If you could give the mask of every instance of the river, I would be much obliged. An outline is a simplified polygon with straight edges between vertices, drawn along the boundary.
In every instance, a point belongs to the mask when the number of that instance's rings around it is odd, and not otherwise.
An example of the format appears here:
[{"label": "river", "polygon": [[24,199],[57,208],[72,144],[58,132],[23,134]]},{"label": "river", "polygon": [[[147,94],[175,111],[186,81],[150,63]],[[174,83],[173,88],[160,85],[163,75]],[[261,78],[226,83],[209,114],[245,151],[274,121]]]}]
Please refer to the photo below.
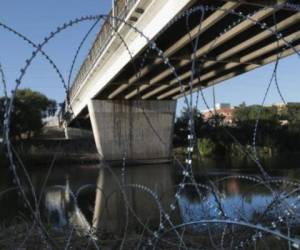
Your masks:
[{"label": "river", "polygon": [[[72,206],[79,207],[77,212],[84,217],[84,227],[95,226],[105,228],[110,231],[122,231],[126,222],[132,230],[140,230],[146,225],[152,228],[158,228],[161,223],[166,223],[162,217],[169,216],[174,224],[190,223],[189,229],[194,232],[205,230],[206,224],[191,223],[205,219],[217,219],[224,215],[228,218],[250,222],[256,220],[274,200],[274,191],[283,193],[293,190],[292,184],[280,182],[268,185],[261,181],[262,176],[256,164],[245,160],[205,159],[201,164],[193,167],[195,181],[193,186],[188,179],[183,186],[181,182],[183,178],[181,166],[177,164],[144,165],[111,167],[103,164],[87,164],[68,166],[54,166],[45,184],[48,168],[44,166],[32,169],[30,173],[32,183],[36,191],[36,196],[41,198],[40,209],[44,219],[59,229],[67,224],[71,217],[65,210]],[[10,224],[29,215],[28,210],[24,205],[23,198],[21,198],[11,181],[11,175],[6,169],[2,169],[0,176],[0,223]],[[283,177],[287,180],[297,181],[300,177],[300,172],[298,167],[299,159],[298,155],[261,161],[271,179]],[[272,210],[268,213],[266,225],[271,228],[271,224],[278,221],[278,218],[284,214],[284,206],[276,206],[276,211]],[[295,192],[284,200],[289,204],[298,204],[299,193]],[[66,186],[71,194],[66,196]],[[24,186],[25,191],[30,194],[30,190]],[[72,214],[74,224],[77,219]],[[220,201],[222,209],[218,209]],[[299,212],[297,206],[294,211]],[[197,190],[195,183],[199,184]],[[220,200],[216,199],[217,194]],[[270,188],[274,188],[273,192]]]}]

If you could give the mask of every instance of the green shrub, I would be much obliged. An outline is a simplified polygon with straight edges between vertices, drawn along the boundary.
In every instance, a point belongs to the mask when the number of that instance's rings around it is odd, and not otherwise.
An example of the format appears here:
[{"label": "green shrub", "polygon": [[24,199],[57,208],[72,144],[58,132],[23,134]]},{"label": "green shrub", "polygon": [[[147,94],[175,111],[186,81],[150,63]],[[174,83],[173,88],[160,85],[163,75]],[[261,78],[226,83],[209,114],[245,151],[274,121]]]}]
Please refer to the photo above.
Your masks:
[{"label": "green shrub", "polygon": [[202,139],[198,139],[197,142],[198,149],[201,156],[209,156],[215,153],[216,149],[216,145],[215,144],[211,139],[207,138],[200,138]]}]

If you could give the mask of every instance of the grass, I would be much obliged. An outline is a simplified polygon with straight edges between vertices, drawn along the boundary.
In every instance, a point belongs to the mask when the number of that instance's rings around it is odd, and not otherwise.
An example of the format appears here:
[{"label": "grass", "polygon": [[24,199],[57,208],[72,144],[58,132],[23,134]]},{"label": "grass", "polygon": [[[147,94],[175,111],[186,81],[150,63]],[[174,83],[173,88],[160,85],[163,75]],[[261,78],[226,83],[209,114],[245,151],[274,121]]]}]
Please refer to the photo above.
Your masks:
[{"label": "grass", "polygon": [[[49,226],[45,226],[48,236],[55,245],[52,249],[66,249],[67,244],[70,249],[119,249],[122,244],[124,234],[120,234],[104,231],[100,231],[96,233],[97,240],[93,241],[88,237],[80,237],[73,232],[70,238],[71,229],[60,230],[60,231],[55,230]],[[29,249],[33,250],[48,249],[51,244],[42,237],[41,231],[37,226],[33,226],[32,223],[23,223],[22,224],[14,225],[4,228],[0,228],[0,249]],[[233,237],[236,246],[241,241],[251,240],[248,244],[245,244],[243,249],[254,249],[254,243],[255,245],[255,249],[275,249],[273,250],[287,249],[287,242],[279,240],[269,235],[264,235],[262,239],[258,239],[254,242],[251,241],[252,232],[246,233],[243,229],[239,232],[235,230],[234,235],[227,234],[223,241],[224,247],[223,249],[231,249],[231,241]],[[221,244],[222,232],[209,235],[208,233],[190,233],[185,229],[180,233],[184,240],[185,246],[189,249],[213,249]],[[153,249],[146,245],[147,239],[152,238],[153,240],[153,235],[141,234],[142,232],[128,232],[123,247],[124,250],[135,249]],[[179,247],[180,243],[177,236],[173,234],[166,235],[158,241],[157,249],[185,249]],[[216,246],[214,248],[212,245],[211,239]]]}]

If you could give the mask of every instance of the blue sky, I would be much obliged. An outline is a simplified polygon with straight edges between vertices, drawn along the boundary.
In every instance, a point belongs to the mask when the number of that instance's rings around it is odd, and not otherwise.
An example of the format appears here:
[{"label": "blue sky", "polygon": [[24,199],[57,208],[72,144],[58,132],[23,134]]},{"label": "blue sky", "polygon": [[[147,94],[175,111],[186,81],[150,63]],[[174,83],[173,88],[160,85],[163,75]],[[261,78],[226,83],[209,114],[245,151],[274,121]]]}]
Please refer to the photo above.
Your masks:
[{"label": "blue sky", "polygon": [[[47,34],[63,23],[70,20],[81,16],[99,14],[105,14],[109,11],[111,4],[111,0],[74,0],[70,1],[54,0],[28,0],[24,1],[16,0],[2,0],[0,11],[0,22],[7,24],[28,37],[32,39],[35,43],[39,43]],[[228,102],[233,105],[237,105],[244,101],[248,104],[256,104],[261,103],[269,80],[273,71],[274,63],[242,75],[224,82],[215,86],[216,102]],[[23,67],[25,60],[32,54],[32,48],[21,40],[3,29],[0,29],[0,60],[4,68],[10,90],[14,85],[14,81],[19,74],[19,70]],[[75,52],[82,38],[93,23],[91,22],[86,22],[75,27],[59,35],[49,44],[44,49],[57,64],[62,73],[66,76],[71,66],[71,62]],[[64,90],[60,81],[45,59],[39,56],[35,61],[25,77],[21,87],[29,87],[45,94],[49,97],[57,100],[62,101],[64,97]],[[286,100],[295,102],[300,101],[299,96],[299,73],[300,59],[295,55],[280,61],[278,72],[278,78],[281,90]],[[267,99],[266,104],[282,102],[276,90],[275,84],[273,85]],[[84,58],[99,27],[97,27],[86,43],[80,55],[81,60]],[[204,92],[210,106],[213,106],[212,95],[212,89],[208,88]],[[205,106],[200,97],[199,108],[204,110]],[[178,113],[183,105],[183,100],[179,100],[178,105]],[[80,67],[80,60],[76,63],[75,72]],[[0,89],[2,95],[2,85]]]},{"label": "blue sky", "polygon": [[[108,13],[111,7],[111,0],[70,0],[66,1],[58,0],[28,0],[24,1],[16,0],[2,0],[0,11],[0,22],[7,24],[26,36],[36,43],[42,42],[46,35],[55,30],[57,26],[72,19],[83,16]],[[73,57],[80,42],[87,31],[93,23],[91,22],[85,22],[74,27],[59,35],[43,48],[53,60],[65,77],[69,71]],[[25,60],[32,54],[32,47],[14,35],[0,28],[0,60],[5,71],[9,87],[14,86],[14,82],[24,64]],[[41,92],[45,94],[49,97],[61,101],[64,97],[64,90],[61,83],[53,70],[42,56],[38,56],[31,67],[23,81],[21,88],[28,87]],[[100,27],[96,27],[93,34],[91,34],[80,55],[81,61],[86,54],[99,28]],[[80,65],[80,59],[75,68],[75,73]]]},{"label": "blue sky", "polygon": [[[231,105],[236,106],[245,101],[247,105],[256,104],[262,104],[263,99],[273,72],[275,63],[271,63],[262,67],[215,85],[215,93],[216,103],[224,102],[231,103]],[[279,88],[286,102],[300,102],[300,58],[296,54],[279,61],[277,73]],[[270,105],[276,103],[281,103],[283,102],[277,90],[275,83],[273,81],[264,105]],[[211,86],[203,91],[205,99],[210,107],[213,107],[213,91]],[[199,98],[199,106],[200,110],[207,109],[200,95]],[[178,103],[178,113],[184,104],[182,98]],[[192,99],[196,100],[196,94]]]}]

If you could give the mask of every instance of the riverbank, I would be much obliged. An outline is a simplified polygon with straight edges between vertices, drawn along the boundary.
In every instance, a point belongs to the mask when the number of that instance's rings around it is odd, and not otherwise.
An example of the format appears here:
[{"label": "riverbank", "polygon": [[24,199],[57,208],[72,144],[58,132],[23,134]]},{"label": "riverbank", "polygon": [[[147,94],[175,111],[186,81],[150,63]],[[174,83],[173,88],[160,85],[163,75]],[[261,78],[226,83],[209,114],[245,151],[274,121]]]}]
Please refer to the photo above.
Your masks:
[{"label": "riverbank", "polygon": [[[255,160],[255,158],[251,147],[246,148],[242,147],[235,148],[231,151],[227,151],[226,153],[219,154],[215,154],[211,155],[201,154],[194,146],[194,151],[192,155],[193,163],[195,170],[198,168],[210,170],[219,169],[232,169],[230,170],[236,169],[253,171],[258,169],[258,164]],[[300,172],[299,166],[300,158],[300,152],[277,152],[273,154],[268,152],[268,148],[257,148],[257,157],[260,164],[264,168],[269,171],[289,169],[298,170],[298,168]],[[187,153],[187,147],[178,147],[174,149],[174,153],[179,160],[184,163]],[[248,151],[248,154],[244,153]]]},{"label": "riverbank", "polygon": [[[47,225],[43,225],[49,239],[47,241],[43,239],[40,229],[36,226],[32,229],[32,222],[24,223],[1,228],[0,237],[0,249],[24,249],[37,250],[53,248],[54,249],[66,249],[67,244],[73,249],[99,249],[94,246],[96,244],[103,249],[114,249],[119,246],[120,246],[123,238],[122,235],[110,232],[100,231],[94,234],[94,243],[91,238],[78,236],[71,228],[67,228],[59,230]],[[134,249],[134,242],[138,242],[140,236],[136,234],[133,234],[128,237],[123,249]]]},{"label": "riverbank", "polygon": [[[54,161],[56,165],[77,164],[93,164],[99,162],[99,157],[93,140],[89,139],[74,139],[70,140],[64,139],[33,139],[31,140],[24,140],[17,142],[13,144],[14,148],[18,155],[25,165],[29,167],[44,166],[48,166]],[[8,165],[8,162],[6,158],[5,153],[4,145],[2,143],[0,146],[0,162],[2,166]]]},{"label": "riverbank", "polygon": [[[180,249],[183,243],[174,233],[160,233],[163,237],[156,240],[153,235],[148,233],[147,230],[139,232],[129,232],[116,234],[112,232],[102,231],[95,233],[93,239],[89,237],[79,237],[71,228],[58,231],[44,225],[47,234],[48,240],[43,239],[41,231],[37,226],[32,227],[32,222],[1,228],[0,237],[0,249],[29,249],[33,250],[50,249],[67,249],[67,245],[72,249],[101,249],[106,250],[117,249],[121,247],[125,250],[138,249],[153,249],[152,243],[156,242],[156,247],[160,249]],[[223,244],[221,245],[228,250],[233,242],[231,237],[224,238],[221,242],[222,234],[206,235],[208,234],[195,234],[184,229],[181,235],[185,246],[193,249],[201,247],[208,250],[216,248],[215,244]],[[288,248],[286,242],[268,235],[261,239],[257,238],[255,241],[255,249],[265,249],[266,244],[269,249],[279,250]],[[253,242],[246,243],[253,234],[251,231],[239,230],[234,231],[235,245],[238,246],[240,241],[245,241],[245,247],[253,248]],[[149,239],[153,239],[150,246]],[[212,241],[215,242],[212,247]]]},{"label": "riverbank", "polygon": [[[225,142],[221,140],[219,141],[215,141],[209,138],[198,138],[195,142],[194,146],[194,150],[193,154],[195,155],[199,154],[202,157],[213,157],[228,156],[243,157],[251,155],[254,155],[254,149],[257,156],[263,158],[270,158],[275,157],[281,154],[300,154],[300,149],[291,150],[288,148],[284,148],[286,149],[281,148],[277,145],[263,145],[259,144],[255,146],[255,150],[252,144],[242,144],[238,142],[229,142],[225,143]],[[185,146],[183,146],[187,144],[175,145],[175,153],[186,153]]]},{"label": "riverbank", "polygon": [[[19,157],[28,169],[35,168],[41,168],[45,166],[49,166],[54,160],[54,164],[58,166],[89,164],[98,164],[100,159],[93,142],[81,140],[41,140],[33,142],[28,141],[16,146]],[[229,150],[220,154],[205,154],[196,148],[192,156],[194,166],[202,166],[204,165],[211,169],[217,164],[222,168],[226,168],[230,169],[235,168],[239,168],[244,165],[252,168],[258,165],[254,162],[252,147],[241,147],[236,145],[230,147]],[[280,164],[290,169],[298,169],[299,167],[298,163],[300,159],[300,152],[276,152],[272,151],[267,147],[257,147],[257,155],[263,166],[270,168]],[[185,160],[187,151],[185,147],[176,147],[173,151],[177,159],[180,159],[183,163]],[[8,162],[5,155],[3,145],[0,145],[0,166],[8,166]],[[120,166],[122,162],[110,162],[110,166]],[[130,165],[139,165],[139,163],[126,162]]]}]

